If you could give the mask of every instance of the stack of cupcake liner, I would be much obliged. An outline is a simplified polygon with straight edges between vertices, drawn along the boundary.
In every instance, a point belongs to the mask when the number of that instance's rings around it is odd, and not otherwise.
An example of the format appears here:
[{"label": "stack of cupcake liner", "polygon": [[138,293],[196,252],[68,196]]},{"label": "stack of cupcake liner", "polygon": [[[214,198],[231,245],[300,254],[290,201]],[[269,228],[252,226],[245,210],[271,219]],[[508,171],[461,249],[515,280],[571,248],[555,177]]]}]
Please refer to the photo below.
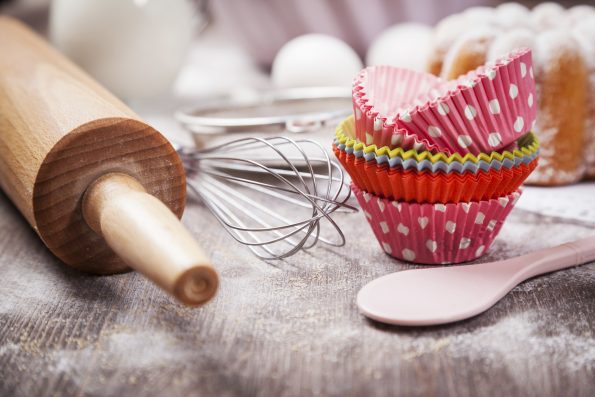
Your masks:
[{"label": "stack of cupcake liner", "polygon": [[383,250],[396,258],[416,263],[433,264],[458,263],[475,259],[486,252],[521,194],[519,187],[538,164],[539,144],[534,134],[529,131],[536,118],[535,88],[530,51],[523,48],[492,64],[485,65],[454,81],[445,82],[434,76],[388,66],[371,67],[363,70],[355,79],[353,90],[354,115],[342,121],[337,128],[332,150],[352,178],[352,188]]},{"label": "stack of cupcake liner", "polygon": [[359,143],[354,137],[354,129],[353,116],[338,124],[333,151],[351,177],[354,183],[366,191],[394,200],[436,203],[445,202],[474,201],[494,198],[511,193],[517,189],[537,165],[537,157],[539,146],[534,134],[528,133],[519,139],[514,150],[475,155],[469,154],[463,156],[456,154],[448,156],[443,153],[418,152],[413,150],[405,151],[400,148],[390,150],[386,147],[380,148]]},{"label": "stack of cupcake liner", "polygon": [[523,49],[514,52],[492,64],[485,65],[453,81],[444,81],[428,74],[387,66],[370,67],[363,70],[355,79],[353,89],[353,100],[357,137],[361,142],[383,146],[419,149],[423,146],[427,151],[449,153],[471,153],[476,154],[498,150],[514,143],[524,132],[528,131],[535,120],[537,107],[532,65],[531,50]]}]

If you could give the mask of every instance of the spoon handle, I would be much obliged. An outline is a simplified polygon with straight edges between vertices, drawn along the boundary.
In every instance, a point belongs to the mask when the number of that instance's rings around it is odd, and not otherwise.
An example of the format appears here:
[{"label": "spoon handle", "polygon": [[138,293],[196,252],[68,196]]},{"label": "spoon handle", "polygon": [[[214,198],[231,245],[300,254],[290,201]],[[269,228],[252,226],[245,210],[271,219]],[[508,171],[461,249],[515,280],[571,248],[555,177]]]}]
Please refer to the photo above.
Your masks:
[{"label": "spoon handle", "polygon": [[583,239],[567,243],[554,247],[545,249],[505,261],[510,266],[517,269],[517,282],[539,275],[590,262],[595,260],[595,236],[591,236]]}]

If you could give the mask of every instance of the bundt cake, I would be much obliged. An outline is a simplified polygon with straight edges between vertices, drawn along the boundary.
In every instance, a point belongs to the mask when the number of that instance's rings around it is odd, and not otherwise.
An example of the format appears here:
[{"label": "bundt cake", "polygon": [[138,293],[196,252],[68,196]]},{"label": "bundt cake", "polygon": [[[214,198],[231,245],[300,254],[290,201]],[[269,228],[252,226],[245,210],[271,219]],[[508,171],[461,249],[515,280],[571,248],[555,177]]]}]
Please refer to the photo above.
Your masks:
[{"label": "bundt cake", "polygon": [[532,129],[537,133],[542,145],[539,166],[526,183],[542,185],[557,185],[573,183],[585,178],[595,178],[595,7],[581,5],[566,10],[557,3],[541,3],[531,10],[517,3],[505,3],[495,8],[475,7],[446,18],[435,26],[433,45],[428,62],[428,71],[447,79],[454,79],[484,63],[498,58],[516,48],[527,47],[532,49],[535,77],[538,95],[538,118]]}]

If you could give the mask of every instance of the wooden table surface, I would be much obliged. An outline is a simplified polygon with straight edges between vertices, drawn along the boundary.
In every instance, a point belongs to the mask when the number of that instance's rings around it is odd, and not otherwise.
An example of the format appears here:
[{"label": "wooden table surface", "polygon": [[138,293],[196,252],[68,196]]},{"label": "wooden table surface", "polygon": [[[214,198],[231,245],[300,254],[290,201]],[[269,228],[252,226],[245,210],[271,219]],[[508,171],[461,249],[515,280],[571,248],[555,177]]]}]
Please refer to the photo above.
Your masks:
[{"label": "wooden table surface", "polygon": [[[136,273],[105,277],[90,276],[67,268],[54,259],[4,195],[0,195],[0,395],[32,396],[37,395],[163,395],[174,396],[205,395],[258,395],[297,396],[320,395],[423,395],[592,396],[595,389],[595,343],[593,337],[595,318],[595,263],[534,279],[520,286],[489,311],[479,317],[451,325],[428,328],[405,328],[386,326],[366,320],[357,311],[354,299],[359,288],[376,277],[407,267],[383,254],[375,243],[370,229],[357,227],[365,220],[361,213],[336,217],[348,235],[350,246],[343,249],[318,248],[272,266],[258,260],[223,233],[211,215],[197,202],[190,203],[183,221],[202,241],[222,275],[222,287],[216,299],[200,309],[183,308]],[[571,221],[515,209],[485,260],[508,257],[592,232],[594,224]]]},{"label": "wooden table surface", "polygon": [[[200,309],[183,308],[135,272],[100,278],[68,269],[53,258],[4,194],[0,193],[0,396],[138,395],[157,396],[202,396],[271,395],[276,396],[345,395],[536,396],[595,396],[595,263],[554,273],[525,282],[483,315],[456,324],[426,328],[402,328],[371,322],[359,314],[355,305],[356,291],[376,277],[410,267],[389,257],[380,250],[361,213],[335,217],[347,234],[349,246],[342,248],[318,247],[282,262],[267,264],[253,257],[247,248],[235,244],[200,203],[191,199],[183,221],[206,248],[223,279],[217,299]],[[595,184],[579,185],[580,197],[571,189],[528,189],[483,261],[506,258],[586,236],[595,230]],[[164,105],[162,118],[139,105],[138,110],[160,128],[168,131],[169,109]],[[321,135],[330,144],[331,131]],[[540,205],[543,198],[552,205]],[[573,196],[581,205],[572,205]]]}]

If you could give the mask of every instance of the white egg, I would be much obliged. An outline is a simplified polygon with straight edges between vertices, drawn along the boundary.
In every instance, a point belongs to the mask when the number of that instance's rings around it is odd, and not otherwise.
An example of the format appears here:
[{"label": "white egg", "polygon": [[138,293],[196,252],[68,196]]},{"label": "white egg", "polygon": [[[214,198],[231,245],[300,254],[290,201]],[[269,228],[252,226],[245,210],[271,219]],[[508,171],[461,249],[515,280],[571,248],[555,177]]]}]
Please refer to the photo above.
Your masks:
[{"label": "white egg", "polygon": [[407,68],[420,71],[425,71],[433,34],[431,28],[425,25],[413,23],[406,23],[393,26],[380,34],[372,43],[367,53],[366,62],[368,66],[384,64]]},{"label": "white egg", "polygon": [[282,88],[316,86],[351,86],[352,80],[362,67],[361,60],[352,48],[342,41],[330,36],[319,34],[307,34],[291,40],[282,47],[275,57],[272,68],[272,79],[275,85]]}]

